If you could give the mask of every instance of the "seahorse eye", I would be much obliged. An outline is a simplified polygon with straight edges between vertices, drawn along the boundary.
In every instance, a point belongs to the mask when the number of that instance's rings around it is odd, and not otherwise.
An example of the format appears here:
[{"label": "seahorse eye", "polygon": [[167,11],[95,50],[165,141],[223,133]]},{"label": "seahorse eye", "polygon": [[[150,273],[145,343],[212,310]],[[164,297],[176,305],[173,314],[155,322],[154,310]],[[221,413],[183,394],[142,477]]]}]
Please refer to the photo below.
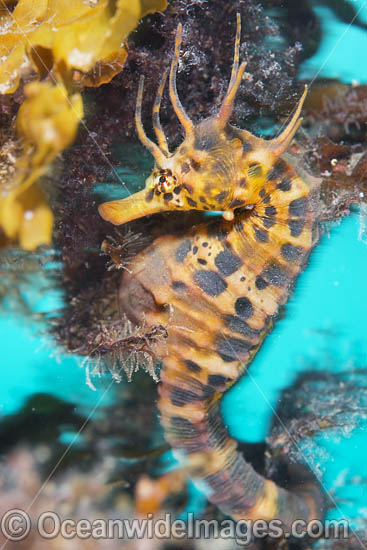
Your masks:
[{"label": "seahorse eye", "polygon": [[157,176],[155,186],[156,190],[162,193],[165,193],[170,192],[175,184],[174,178],[171,175],[167,174],[161,174]]}]

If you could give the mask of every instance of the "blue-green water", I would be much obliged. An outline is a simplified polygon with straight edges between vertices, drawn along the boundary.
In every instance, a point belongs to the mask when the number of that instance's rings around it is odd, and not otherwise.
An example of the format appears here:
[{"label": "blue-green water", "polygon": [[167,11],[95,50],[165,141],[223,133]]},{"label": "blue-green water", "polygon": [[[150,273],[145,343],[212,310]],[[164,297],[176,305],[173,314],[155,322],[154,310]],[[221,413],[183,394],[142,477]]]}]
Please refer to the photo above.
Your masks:
[{"label": "blue-green water", "polygon": [[[349,83],[355,82],[362,83],[366,83],[367,79],[367,66],[364,53],[367,51],[367,34],[366,30],[356,26],[350,26],[339,20],[331,9],[324,6],[318,6],[313,9],[320,19],[323,39],[316,55],[306,61],[303,65],[300,72],[300,77],[305,79],[312,80],[317,75],[322,77],[335,78],[344,82]],[[363,0],[354,0],[351,2],[358,14],[358,18],[367,24],[367,3]]]},{"label": "blue-green water", "polygon": [[[359,238],[360,220],[358,215],[354,214],[333,227],[313,253],[308,267],[299,278],[292,297],[286,307],[285,317],[278,321],[271,335],[266,339],[260,352],[251,365],[249,374],[226,395],[223,401],[223,412],[225,420],[236,438],[248,441],[262,441],[267,433],[267,425],[277,401],[280,390],[290,384],[300,371],[310,367],[338,371],[344,370],[349,365],[367,365],[367,343],[366,324],[367,286],[365,282],[367,263],[367,245]],[[242,425],[245,417],[246,426]]]},{"label": "blue-green water", "polygon": [[[0,416],[16,412],[24,403],[29,396],[35,393],[51,393],[63,400],[78,404],[79,409],[87,414],[94,408],[97,403],[101,406],[106,405],[111,397],[109,380],[100,379],[95,384],[98,390],[92,391],[86,384],[86,376],[85,369],[81,368],[82,358],[64,355],[61,350],[56,348],[52,338],[46,332],[46,325],[39,322],[33,322],[27,317],[11,314],[11,306],[7,314],[0,317],[0,330],[2,374],[0,389]],[[22,295],[33,313],[43,313],[51,311],[60,307],[63,302],[59,292],[50,290],[35,279],[34,285],[25,285]]]},{"label": "blue-green water", "polygon": [[[94,392],[86,384],[86,377],[84,369],[80,368],[81,360],[76,358],[65,356],[56,349],[51,339],[38,333],[39,326],[31,327],[29,321],[25,321],[18,318],[0,318],[0,338],[2,350],[2,375],[0,389],[0,415],[12,413],[20,408],[28,397],[34,393],[50,392],[64,400],[79,404],[80,409],[87,412],[100,400],[104,392],[103,388]],[[99,405],[107,404],[109,395],[108,393]],[[108,386],[106,380],[103,386]]]}]

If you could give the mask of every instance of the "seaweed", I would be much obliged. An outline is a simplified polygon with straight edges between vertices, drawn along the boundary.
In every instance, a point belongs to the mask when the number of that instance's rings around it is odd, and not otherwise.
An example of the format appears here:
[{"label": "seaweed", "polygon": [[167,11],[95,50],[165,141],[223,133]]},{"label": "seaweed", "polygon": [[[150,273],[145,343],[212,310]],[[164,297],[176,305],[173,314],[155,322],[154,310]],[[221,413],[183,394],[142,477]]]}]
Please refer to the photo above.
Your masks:
[{"label": "seaweed", "polygon": [[[246,127],[259,128],[258,118],[288,112],[294,104],[297,88],[295,79],[300,58],[301,43],[287,43],[287,30],[281,29],[273,19],[267,16],[263,8],[255,1],[224,3],[220,0],[206,2],[172,0],[163,14],[152,15],[131,36],[132,47],[124,71],[114,81],[109,91],[100,89],[96,95],[103,105],[100,114],[103,120],[107,115],[109,124],[121,124],[117,137],[122,143],[135,138],[135,125],[133,116],[137,89],[135,82],[137,74],[145,74],[145,90],[146,114],[151,112],[151,105],[154,100],[160,77],[170,62],[173,38],[178,23],[183,24],[183,47],[185,52],[180,63],[178,78],[178,91],[184,102],[190,117],[197,120],[215,111],[223,99],[229,75],[228,68],[231,64],[235,17],[237,11],[241,12],[245,24],[242,35],[241,58],[248,61],[247,71],[252,78],[242,83],[237,107],[232,116],[242,124],[246,119]],[[180,129],[172,110],[164,101],[162,107],[162,123],[169,138],[176,144]],[[151,122],[146,118],[144,126]]]},{"label": "seaweed", "polygon": [[83,115],[82,101],[78,94],[68,97],[64,86],[60,84],[53,86],[49,83],[34,82],[27,85],[24,90],[26,98],[19,110],[16,121],[19,143],[17,149],[13,141],[9,141],[2,147],[3,171],[1,184],[2,194],[0,201],[0,224],[7,238],[14,242],[18,241],[21,247],[27,250],[34,250],[41,244],[51,244],[53,217],[41,188],[33,184],[40,178],[57,155],[72,142],[76,134],[78,124]]},{"label": "seaweed", "polygon": [[26,0],[18,0],[12,9],[4,3],[1,9],[2,42],[0,52],[0,92],[9,94],[15,92],[22,77],[35,71],[39,78],[44,78],[52,71],[57,80],[72,85],[73,81],[79,84],[95,86],[108,82],[123,68],[128,54],[126,39],[136,26],[140,18],[157,10],[163,10],[166,6],[166,0],[149,0],[133,3],[123,0],[91,2],[78,1],[71,3],[66,0],[37,1],[31,4]]},{"label": "seaweed", "polygon": [[328,437],[345,437],[354,430],[365,425],[367,397],[367,389],[365,385],[366,369],[361,367],[335,373],[330,370],[320,371],[311,367],[297,377],[296,381],[282,393],[267,441],[270,449],[267,466],[269,471],[275,471],[277,467],[276,462],[282,456],[294,462],[300,461],[304,452],[308,447],[307,455],[312,461],[312,465],[316,471],[320,470],[320,464],[322,458],[317,450],[316,435],[327,434]]},{"label": "seaweed", "polygon": [[299,147],[305,154],[312,168],[321,175],[323,179],[321,190],[322,208],[322,218],[326,221],[331,221],[348,214],[352,205],[360,206],[366,203],[367,182],[366,111],[366,86],[350,86],[333,81],[320,81],[312,86],[305,108],[305,124],[306,132],[304,141],[299,142]]},{"label": "seaweed", "polygon": [[[80,92],[84,86],[98,86],[108,82],[124,67],[128,54],[127,37],[136,26],[140,17],[166,6],[166,0],[149,0],[133,3],[123,0],[92,2],[42,1],[30,3],[26,0],[20,0],[9,5],[4,3],[0,10],[0,26],[2,37],[0,48],[0,94],[11,94],[16,92],[21,82],[40,79],[49,81],[28,83],[24,88],[23,103],[17,116],[17,137],[11,127],[1,152],[2,161],[0,166],[1,180],[0,226],[5,237],[4,244],[17,243],[26,250],[34,250],[41,244],[51,244],[53,216],[42,191],[35,183],[46,171],[56,156],[73,142],[79,123],[84,114]],[[22,146],[16,145],[19,139]]]}]

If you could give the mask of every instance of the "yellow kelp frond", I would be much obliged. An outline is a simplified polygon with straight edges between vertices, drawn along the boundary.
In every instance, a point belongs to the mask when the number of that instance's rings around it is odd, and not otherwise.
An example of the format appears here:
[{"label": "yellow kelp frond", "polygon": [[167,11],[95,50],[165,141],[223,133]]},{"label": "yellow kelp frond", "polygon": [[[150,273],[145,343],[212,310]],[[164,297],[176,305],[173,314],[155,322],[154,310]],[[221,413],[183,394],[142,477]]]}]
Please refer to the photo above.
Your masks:
[{"label": "yellow kelp frond", "polygon": [[80,94],[68,95],[65,87],[60,84],[54,86],[49,83],[32,82],[25,87],[26,99],[20,108],[17,119],[17,131],[21,145],[21,151],[14,160],[13,166],[5,172],[3,177],[0,172],[0,226],[8,238],[12,240],[18,240],[21,247],[33,251],[39,244],[49,244],[51,240],[53,217],[41,190],[35,185],[36,180],[44,174],[50,164],[60,152],[73,142],[76,134],[79,122],[83,115],[82,100]]},{"label": "yellow kelp frond", "polygon": [[[100,0],[88,2],[84,0],[19,0],[13,12],[4,7],[0,12],[0,30],[2,37],[0,47],[0,93],[11,93],[15,91],[24,72],[34,68],[42,79],[52,68],[57,77],[68,83],[74,78],[78,81],[82,80],[82,84],[96,86],[110,81],[122,68],[126,60],[127,54],[126,38],[136,27],[140,18],[151,12],[165,9],[167,0]],[[86,77],[83,82],[83,73],[90,73]]]},{"label": "yellow kelp frond", "polygon": [[40,244],[50,242],[53,216],[40,189],[33,185],[45,171],[57,155],[73,142],[80,121],[83,115],[82,98],[76,91],[84,86],[98,86],[111,80],[124,66],[127,56],[127,37],[136,27],[140,18],[152,12],[166,8],[168,0],[14,0],[14,2],[0,2],[0,94],[9,94],[15,92],[22,77],[44,79],[51,71],[56,85],[34,82],[25,87],[26,100],[20,108],[17,119],[17,132],[22,141],[16,156],[7,154],[8,140],[4,151],[0,151],[0,226],[7,239],[19,241],[20,246],[32,251]]},{"label": "yellow kelp frond", "polygon": [[26,52],[26,45],[30,43],[30,38],[35,29],[39,26],[46,13],[47,5],[47,0],[35,0],[33,3],[26,0],[20,0],[12,12],[10,6],[2,4],[2,8],[0,12],[0,30],[1,34],[0,49],[0,94],[13,93],[18,87],[20,78],[32,68]]},{"label": "yellow kelp frond", "polygon": [[34,168],[49,163],[74,140],[79,122],[83,116],[83,106],[81,97],[78,93],[68,96],[66,89],[62,84],[53,85],[49,83],[34,82],[26,86],[25,91],[27,98],[19,109],[17,120],[17,134],[25,140],[25,147],[34,149],[32,164]]}]

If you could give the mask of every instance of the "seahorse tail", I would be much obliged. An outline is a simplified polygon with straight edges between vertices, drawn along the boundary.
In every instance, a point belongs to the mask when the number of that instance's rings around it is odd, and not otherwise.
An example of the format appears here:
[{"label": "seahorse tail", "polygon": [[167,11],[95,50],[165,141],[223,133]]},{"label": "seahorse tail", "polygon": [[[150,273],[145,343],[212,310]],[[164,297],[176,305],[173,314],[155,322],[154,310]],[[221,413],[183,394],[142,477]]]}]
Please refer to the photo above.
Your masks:
[{"label": "seahorse tail", "polygon": [[286,529],[290,528],[292,522],[299,519],[308,522],[313,519],[322,519],[324,511],[324,499],[322,491],[314,475],[306,466],[298,464],[289,465],[289,483],[287,489],[279,487],[274,481],[266,479],[255,471],[238,450],[236,441],[229,436],[222,420],[219,408],[221,398],[226,389],[226,379],[219,375],[208,374],[204,366],[200,366],[200,354],[194,350],[190,353],[190,361],[180,356],[177,344],[174,349],[168,349],[168,355],[163,361],[161,376],[159,407],[161,415],[161,422],[165,430],[166,438],[175,451],[180,451],[188,462],[192,464],[192,478],[200,481],[200,487],[204,490],[209,501],[216,505],[226,514],[237,520],[280,520]]}]

